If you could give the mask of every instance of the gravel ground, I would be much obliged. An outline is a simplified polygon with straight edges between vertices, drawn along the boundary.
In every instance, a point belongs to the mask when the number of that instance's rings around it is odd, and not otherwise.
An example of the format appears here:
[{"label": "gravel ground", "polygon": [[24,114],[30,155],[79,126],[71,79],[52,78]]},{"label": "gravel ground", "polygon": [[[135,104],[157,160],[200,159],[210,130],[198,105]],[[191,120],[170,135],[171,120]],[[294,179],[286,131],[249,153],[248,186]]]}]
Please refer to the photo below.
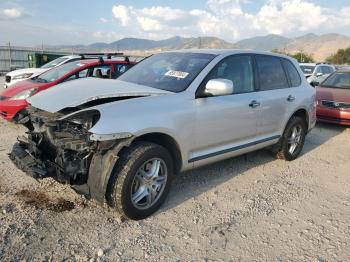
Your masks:
[{"label": "gravel ground", "polygon": [[144,221],[122,221],[117,212],[87,200],[77,194],[67,186],[61,185],[50,179],[38,182],[18,171],[8,159],[7,155],[17,136],[24,133],[24,128],[0,120],[0,261],[63,261],[120,261],[124,260],[209,261],[350,261],[350,129],[329,125],[318,125],[309,135],[301,157],[292,163],[273,159],[267,151],[260,151],[218,163],[177,176],[167,201],[160,211]]}]

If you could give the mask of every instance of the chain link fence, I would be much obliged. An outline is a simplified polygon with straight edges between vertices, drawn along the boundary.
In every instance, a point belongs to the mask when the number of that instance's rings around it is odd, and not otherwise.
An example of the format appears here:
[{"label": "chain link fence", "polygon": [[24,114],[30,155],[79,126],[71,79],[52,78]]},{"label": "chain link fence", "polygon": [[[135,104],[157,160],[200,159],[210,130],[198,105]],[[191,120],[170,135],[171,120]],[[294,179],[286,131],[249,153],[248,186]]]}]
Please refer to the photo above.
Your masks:
[{"label": "chain link fence", "polygon": [[40,52],[44,53],[57,54],[66,55],[69,53],[58,51],[50,50],[42,48],[38,48],[22,47],[8,45],[6,46],[0,46],[0,74],[3,74],[16,69],[29,67],[28,66],[28,54],[32,53],[36,53]]}]

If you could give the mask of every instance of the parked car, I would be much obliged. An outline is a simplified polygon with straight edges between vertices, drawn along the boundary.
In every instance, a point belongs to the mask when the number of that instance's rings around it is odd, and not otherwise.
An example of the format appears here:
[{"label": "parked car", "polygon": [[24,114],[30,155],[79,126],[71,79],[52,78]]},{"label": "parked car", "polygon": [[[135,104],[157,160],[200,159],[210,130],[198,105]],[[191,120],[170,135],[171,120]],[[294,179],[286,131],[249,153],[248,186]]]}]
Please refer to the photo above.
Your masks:
[{"label": "parked car", "polygon": [[33,78],[55,67],[71,62],[76,61],[81,59],[81,56],[73,55],[69,56],[63,56],[56,59],[46,64],[39,68],[27,68],[15,70],[10,72],[5,75],[5,81],[4,88],[8,88],[12,86],[21,81],[28,79]]},{"label": "parked car", "polygon": [[344,69],[346,70],[336,72],[331,75],[323,82],[316,88],[317,94],[317,120],[321,122],[325,122],[339,124],[343,125],[350,126],[350,69]]},{"label": "parked car", "polygon": [[276,157],[290,161],[296,159],[303,147],[306,135],[314,126],[316,120],[315,89],[308,84],[295,60],[283,55],[261,52],[232,50],[187,50],[156,54],[142,61],[115,81],[100,81],[90,78],[64,84],[44,91],[29,99],[29,113],[33,129],[28,131],[28,138],[19,138],[19,142],[13,147],[11,158],[15,164],[29,175],[36,178],[53,177],[61,182],[70,183],[77,191],[115,208],[125,217],[132,219],[143,219],[158,210],[168,194],[174,174],[269,146]]},{"label": "parked car", "polygon": [[335,67],[331,65],[323,63],[300,63],[300,67],[302,70],[309,83],[314,85],[321,82],[329,75],[335,71]]},{"label": "parked car", "polygon": [[136,63],[123,59],[117,58],[115,59],[106,59],[108,60],[92,59],[80,60],[68,63],[52,69],[34,78],[23,81],[14,85],[10,88],[6,89],[0,93],[0,115],[7,120],[16,122],[26,114],[26,109],[28,105],[26,99],[36,94],[41,91],[64,82],[88,77],[105,78],[116,78],[126,71]]}]

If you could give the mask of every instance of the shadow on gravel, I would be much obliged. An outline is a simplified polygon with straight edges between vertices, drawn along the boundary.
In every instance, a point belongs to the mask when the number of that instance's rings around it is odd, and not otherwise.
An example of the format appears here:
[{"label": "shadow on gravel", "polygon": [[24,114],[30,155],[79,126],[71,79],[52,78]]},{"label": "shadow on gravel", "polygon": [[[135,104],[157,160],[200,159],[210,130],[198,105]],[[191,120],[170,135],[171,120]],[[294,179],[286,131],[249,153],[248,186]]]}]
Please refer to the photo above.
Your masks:
[{"label": "shadow on gravel", "polygon": [[334,137],[335,137],[340,134],[347,129],[346,127],[339,125],[323,123],[317,123],[316,127],[308,134],[304,148],[301,155],[305,155],[309,153]]},{"label": "shadow on gravel", "polygon": [[[248,154],[226,160],[190,171],[186,172],[175,177],[173,183],[168,199],[161,209],[161,211],[165,211],[171,209],[188,200],[214,188],[223,183],[235,177],[240,175],[249,170],[276,160],[267,150],[260,150]],[[317,124],[314,130],[307,136],[303,151],[301,156],[306,155],[326,142],[336,136],[342,133],[346,128],[341,126],[324,124]]]},{"label": "shadow on gravel", "polygon": [[73,210],[75,208],[75,204],[62,198],[59,198],[53,201],[43,192],[38,191],[26,190],[22,190],[18,192],[17,191],[16,196],[17,196],[24,201],[25,204],[31,206],[35,207],[37,209],[44,209],[56,212],[61,212]]}]

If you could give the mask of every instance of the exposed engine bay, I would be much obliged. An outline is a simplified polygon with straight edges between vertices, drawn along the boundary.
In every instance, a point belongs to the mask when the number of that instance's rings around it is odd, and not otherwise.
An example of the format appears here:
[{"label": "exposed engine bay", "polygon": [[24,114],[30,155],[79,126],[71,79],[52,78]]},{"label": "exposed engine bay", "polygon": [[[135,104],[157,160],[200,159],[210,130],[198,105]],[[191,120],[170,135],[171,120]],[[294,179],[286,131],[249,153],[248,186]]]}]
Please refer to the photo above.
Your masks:
[{"label": "exposed engine bay", "polygon": [[18,143],[14,145],[10,157],[17,166],[33,178],[39,179],[48,177],[52,177],[62,183],[70,184],[79,192],[103,202],[109,178],[117,159],[117,155],[120,150],[131,142],[131,139],[124,139],[105,141],[91,141],[89,131],[98,120],[100,116],[99,111],[95,110],[90,110],[75,114],[71,117],[65,117],[70,110],[65,112],[51,113],[33,107],[29,107],[28,114],[19,121],[29,128],[26,136],[18,137]]}]

